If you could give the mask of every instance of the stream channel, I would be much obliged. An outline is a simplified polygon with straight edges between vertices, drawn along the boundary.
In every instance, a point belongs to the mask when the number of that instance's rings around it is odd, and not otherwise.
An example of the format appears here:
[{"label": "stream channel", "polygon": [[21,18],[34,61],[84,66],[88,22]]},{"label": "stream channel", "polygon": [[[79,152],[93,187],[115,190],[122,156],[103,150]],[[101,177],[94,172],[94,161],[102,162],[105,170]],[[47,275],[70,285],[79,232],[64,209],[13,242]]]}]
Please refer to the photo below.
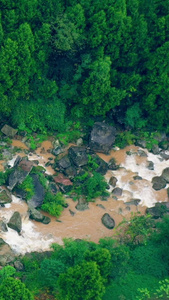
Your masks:
[{"label": "stream channel", "polygon": [[[102,224],[101,219],[104,213],[109,213],[114,220],[117,226],[125,217],[128,221],[132,213],[139,212],[143,215],[147,207],[152,207],[157,202],[163,202],[168,201],[167,190],[163,189],[159,191],[155,191],[152,187],[151,179],[155,176],[160,176],[164,168],[169,167],[169,160],[162,160],[160,156],[150,153],[145,149],[134,146],[129,146],[123,149],[113,149],[109,155],[98,153],[101,158],[107,162],[113,157],[120,166],[119,170],[113,171],[108,171],[104,177],[108,183],[111,176],[115,176],[117,179],[116,187],[120,187],[123,191],[122,195],[114,199],[111,193],[107,201],[102,201],[98,199],[94,202],[89,202],[89,209],[84,211],[78,211],[75,207],[77,203],[71,199],[67,198],[68,207],[64,209],[58,221],[55,217],[51,217],[51,223],[47,225],[35,221],[29,220],[27,212],[28,207],[25,201],[14,196],[12,203],[0,208],[0,217],[8,222],[14,211],[19,211],[22,217],[22,231],[20,236],[16,231],[8,228],[8,232],[1,232],[0,237],[4,239],[16,253],[21,254],[34,251],[45,251],[49,249],[51,244],[55,242],[63,245],[62,238],[85,239],[91,241],[97,242],[102,238],[112,236],[115,230],[109,230]],[[29,160],[38,160],[40,165],[44,166],[50,157],[54,157],[50,152],[53,144],[49,141],[44,141],[38,149],[32,153],[30,151],[28,156]],[[25,144],[18,140],[13,140],[12,145],[21,149],[28,149]],[[138,206],[125,204],[132,198],[141,200]],[[147,168],[149,160],[154,163],[154,171]],[[54,174],[55,172],[50,166],[45,169],[48,174]],[[138,154],[138,150],[143,150],[148,155],[143,157]],[[134,180],[133,176],[141,176],[143,180]],[[3,162],[0,160],[0,169],[3,170]],[[130,155],[126,155],[126,151],[130,151]],[[17,155],[26,156],[22,152]],[[70,210],[74,212],[74,216],[70,212]],[[103,207],[97,205],[101,203]],[[43,212],[44,216],[48,214]]]}]

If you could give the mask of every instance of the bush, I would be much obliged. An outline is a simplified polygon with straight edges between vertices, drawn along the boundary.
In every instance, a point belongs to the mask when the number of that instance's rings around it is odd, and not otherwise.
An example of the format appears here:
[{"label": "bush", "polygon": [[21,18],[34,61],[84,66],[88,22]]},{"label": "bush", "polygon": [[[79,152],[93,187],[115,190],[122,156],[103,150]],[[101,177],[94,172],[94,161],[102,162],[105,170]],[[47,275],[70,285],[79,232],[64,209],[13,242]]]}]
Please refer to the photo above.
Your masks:
[{"label": "bush", "polygon": [[64,196],[60,192],[55,195],[48,191],[47,191],[45,195],[44,203],[43,203],[41,207],[42,209],[43,210],[49,213],[50,215],[58,217],[60,216],[62,211],[63,211],[63,207],[67,205],[66,204]]},{"label": "bush", "polygon": [[35,192],[35,190],[32,177],[28,175],[24,181],[23,181],[21,185],[20,183],[17,187],[20,189],[22,189],[25,193],[26,191],[26,200],[27,200],[31,199]]}]

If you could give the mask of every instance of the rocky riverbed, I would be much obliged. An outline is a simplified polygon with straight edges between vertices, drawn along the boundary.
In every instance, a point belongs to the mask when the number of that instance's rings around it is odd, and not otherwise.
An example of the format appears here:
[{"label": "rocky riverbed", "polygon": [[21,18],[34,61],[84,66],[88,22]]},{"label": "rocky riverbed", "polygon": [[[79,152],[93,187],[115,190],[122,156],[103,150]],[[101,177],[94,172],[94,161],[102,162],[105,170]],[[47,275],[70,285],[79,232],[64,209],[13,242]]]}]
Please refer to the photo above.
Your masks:
[{"label": "rocky riverbed", "polygon": [[[168,182],[169,154],[167,150],[159,149],[158,153],[148,152],[148,150],[139,146],[129,146],[121,150],[113,147],[115,131],[108,127],[107,132],[105,124],[99,124],[93,130],[90,137],[89,146],[83,145],[83,140],[79,141],[66,147],[62,147],[56,138],[52,138],[43,142],[35,151],[31,151],[28,144],[24,142],[24,137],[18,136],[15,132],[11,145],[4,141],[1,142],[2,159],[0,163],[1,170],[14,167],[18,156],[20,157],[20,168],[23,166],[23,157],[27,156],[26,160],[31,166],[36,165],[42,166],[46,169],[46,174],[56,177],[55,185],[64,192],[68,206],[64,210],[59,218],[49,216],[47,213],[42,212],[43,216],[50,218],[51,222],[47,224],[31,220],[26,201],[13,194],[13,185],[15,180],[11,181],[11,186],[0,188],[10,193],[11,201],[7,204],[1,204],[0,213],[1,222],[7,224],[5,231],[1,225],[0,237],[3,238],[0,255],[0,263],[4,264],[12,259],[12,253],[17,254],[22,254],[33,251],[44,251],[49,249],[51,243],[56,242],[62,244],[62,239],[66,237],[85,239],[98,242],[100,238],[113,235],[115,229],[111,230],[110,227],[105,227],[102,222],[103,215],[108,215],[114,222],[116,226],[125,218],[129,220],[131,213],[140,211],[143,215],[149,207],[151,213],[155,213],[156,203],[163,202],[168,210],[168,192],[167,194]],[[86,155],[87,151],[91,151],[100,158],[101,172],[103,172],[108,185],[110,196],[106,198],[99,198],[94,202],[87,203],[87,209],[81,210],[77,209],[77,203],[67,196],[66,192],[68,187],[71,183],[73,172],[77,172],[85,163]],[[9,221],[16,210],[21,215],[22,227],[20,231],[15,230],[9,226]],[[102,134],[108,137],[109,143],[101,139]],[[54,168],[54,159],[59,156],[58,163]],[[9,254],[4,259],[4,252]],[[154,207],[154,212],[151,211],[151,207]],[[15,172],[13,178],[17,177]],[[9,249],[4,251],[4,247]]]}]

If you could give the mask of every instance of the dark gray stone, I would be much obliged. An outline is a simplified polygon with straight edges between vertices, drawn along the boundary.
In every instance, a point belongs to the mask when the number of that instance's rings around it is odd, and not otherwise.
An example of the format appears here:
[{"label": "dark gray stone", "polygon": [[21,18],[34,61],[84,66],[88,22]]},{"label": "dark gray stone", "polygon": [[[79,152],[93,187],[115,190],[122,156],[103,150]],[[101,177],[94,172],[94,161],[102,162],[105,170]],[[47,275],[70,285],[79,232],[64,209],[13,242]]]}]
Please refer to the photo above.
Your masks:
[{"label": "dark gray stone", "polygon": [[160,190],[166,187],[166,180],[161,176],[156,176],[152,178],[153,189],[158,190]]},{"label": "dark gray stone", "polygon": [[3,232],[7,232],[8,230],[6,223],[2,220],[0,220],[0,231]]},{"label": "dark gray stone", "polygon": [[114,190],[113,188],[112,194],[116,196],[121,196],[122,194],[122,189],[118,187],[117,186]]},{"label": "dark gray stone", "polygon": [[148,208],[147,208],[146,212],[147,214],[151,214],[155,220],[156,219],[163,217],[164,214],[169,213],[169,202],[163,202],[161,203],[157,202],[154,207]]},{"label": "dark gray stone", "polygon": [[87,165],[88,161],[88,157],[86,149],[83,147],[77,147],[73,146],[69,148],[68,153],[70,160],[74,162],[72,163],[77,167],[81,167],[85,165]]},{"label": "dark gray stone", "polygon": [[156,144],[155,143],[152,147],[151,151],[154,155],[158,155],[160,152],[159,146]]},{"label": "dark gray stone", "polygon": [[132,177],[134,178],[132,179],[137,180],[142,180],[142,177],[138,175]]},{"label": "dark gray stone", "polygon": [[29,214],[29,218],[38,222],[42,222],[44,218],[44,214],[43,216],[42,213],[36,209],[31,205],[29,205],[29,211],[28,209]]},{"label": "dark gray stone", "polygon": [[136,145],[142,148],[146,148],[147,144],[145,140],[137,140],[136,143]]},{"label": "dark gray stone", "polygon": [[101,152],[107,154],[108,154],[112,147],[115,141],[116,129],[113,127],[105,123],[100,122],[96,122],[94,125],[90,136],[89,145],[92,150],[96,152]]},{"label": "dark gray stone", "polygon": [[169,159],[169,155],[164,152],[166,151],[162,151],[161,153],[160,151],[160,155],[164,160],[168,160]]},{"label": "dark gray stone", "polygon": [[101,208],[104,209],[106,208],[101,204],[97,204],[95,205]]},{"label": "dark gray stone", "polygon": [[18,232],[19,234],[21,231],[22,227],[22,223],[21,216],[19,212],[14,212],[8,223],[8,227],[9,227],[14,230]]},{"label": "dark gray stone", "polygon": [[118,165],[115,159],[116,158],[112,158],[109,162],[108,164],[108,168],[111,170],[115,170],[119,169],[120,165]]},{"label": "dark gray stone", "polygon": [[22,261],[17,260],[14,262],[14,266],[17,271],[22,271],[24,269],[24,265],[20,262]]},{"label": "dark gray stone", "polygon": [[130,199],[130,201],[124,203],[127,205],[133,205],[138,206],[141,201],[141,199],[136,199],[132,198],[134,199]]},{"label": "dark gray stone", "polygon": [[147,169],[148,168],[150,170],[154,170],[154,163],[152,161],[148,161]]},{"label": "dark gray stone", "polygon": [[109,181],[109,184],[113,187],[115,187],[117,182],[117,178],[113,176],[112,176]]},{"label": "dark gray stone", "polygon": [[67,154],[66,156],[65,156],[59,160],[57,162],[57,166],[61,169],[66,169],[70,167],[71,167],[71,162],[69,157],[68,156]]},{"label": "dark gray stone", "polygon": [[33,206],[35,208],[40,207],[43,203],[44,198],[45,194],[45,190],[41,183],[40,182],[39,178],[37,174],[31,174],[30,176],[32,177],[34,186],[34,192],[35,192],[33,196],[29,201],[29,204]]},{"label": "dark gray stone", "polygon": [[48,224],[52,221],[51,220],[48,216],[44,216],[43,221],[42,219],[42,223],[47,225]]},{"label": "dark gray stone", "polygon": [[98,167],[96,167],[95,171],[101,174],[101,175],[105,175],[108,169],[108,164],[96,154],[92,154],[91,156],[94,161]]},{"label": "dark gray stone", "polygon": [[113,218],[107,213],[105,213],[102,217],[102,219],[101,220],[104,226],[109,229],[113,229],[115,226],[115,222]]},{"label": "dark gray stone", "polygon": [[169,183],[169,167],[167,168],[165,168],[162,173],[161,177],[166,180],[167,183]]},{"label": "dark gray stone", "polygon": [[145,151],[144,151],[140,149],[137,151],[137,152],[140,157],[147,157],[148,156]]}]

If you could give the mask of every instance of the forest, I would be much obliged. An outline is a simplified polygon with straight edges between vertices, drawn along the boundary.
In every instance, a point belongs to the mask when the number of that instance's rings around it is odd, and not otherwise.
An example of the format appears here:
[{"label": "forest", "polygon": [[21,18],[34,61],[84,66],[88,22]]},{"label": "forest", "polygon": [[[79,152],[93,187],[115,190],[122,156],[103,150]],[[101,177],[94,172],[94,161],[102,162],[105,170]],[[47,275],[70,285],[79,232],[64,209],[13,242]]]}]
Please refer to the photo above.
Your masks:
[{"label": "forest", "polygon": [[[117,124],[125,130],[147,132],[151,133],[155,131],[169,133],[169,0],[53,0],[0,0],[0,125],[8,124],[19,130],[28,132],[29,136],[35,133],[41,134],[69,132],[71,127],[78,130],[82,126],[90,127],[96,121],[108,120],[111,125]],[[98,245],[90,241],[65,239],[63,246],[52,244],[52,251],[41,253],[32,253],[21,258],[23,269],[19,271],[9,265],[0,269],[0,300],[119,300],[169,299],[169,218],[164,213],[160,222],[148,214],[144,216],[133,215],[130,222],[124,221],[117,229],[117,237],[101,239]],[[123,134],[119,145],[123,144]],[[130,133],[129,144],[132,138]]]},{"label": "forest", "polygon": [[7,119],[8,124],[23,129],[29,128],[33,131],[39,131],[54,130],[61,131],[69,126],[72,120],[83,120],[85,116],[87,122],[94,118],[102,118],[109,117],[112,121],[117,121],[127,127],[132,128],[143,128],[147,127],[151,130],[162,130],[169,131],[168,121],[169,117],[168,91],[169,81],[168,75],[169,31],[169,4],[167,0],[115,0],[107,0],[103,1],[93,0],[57,0],[44,1],[40,0],[0,0],[0,96],[1,100],[0,111],[0,122],[4,123]]}]

